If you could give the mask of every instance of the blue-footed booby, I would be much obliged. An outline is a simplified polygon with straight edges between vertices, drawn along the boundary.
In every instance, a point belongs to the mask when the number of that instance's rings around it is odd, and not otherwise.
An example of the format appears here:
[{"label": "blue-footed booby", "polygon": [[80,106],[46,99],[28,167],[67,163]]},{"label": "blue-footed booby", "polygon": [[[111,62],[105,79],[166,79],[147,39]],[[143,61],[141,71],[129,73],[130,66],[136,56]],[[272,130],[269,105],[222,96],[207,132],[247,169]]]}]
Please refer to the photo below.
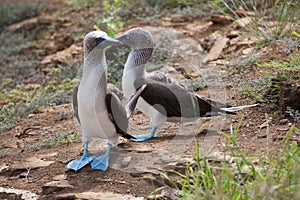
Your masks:
[{"label": "blue-footed booby", "polygon": [[[117,143],[119,134],[123,137],[129,139],[133,139],[135,138],[127,133],[128,124],[128,120],[136,104],[141,91],[134,93],[128,104],[124,107],[118,97],[113,93],[107,91],[107,79],[106,75],[107,67],[105,55],[105,48],[111,45],[118,45],[122,43],[117,40],[109,38],[105,32],[99,31],[92,31],[85,36],[84,41],[84,65],[82,78],[78,86],[74,88],[73,95],[73,106],[77,120],[79,121],[82,131],[82,139],[84,146],[84,152],[82,156],[68,163],[66,167],[75,171],[79,170],[86,165],[91,163],[91,168],[105,171],[108,167],[110,150],[113,144]],[[89,155],[88,150],[88,143],[93,138],[102,138],[108,140],[108,147],[105,154],[98,157]]]},{"label": "blue-footed booby", "polygon": [[209,117],[218,115],[222,113],[233,114],[237,111],[249,107],[255,106],[258,104],[234,107],[201,97],[195,94],[191,93],[185,89],[175,84],[169,83],[165,83],[148,79],[145,75],[145,66],[152,55],[154,47],[154,42],[151,34],[148,30],[141,28],[133,28],[114,38],[131,47],[131,51],[128,56],[127,60],[125,64],[122,79],[122,87],[124,94],[127,98],[142,85],[147,84],[140,97],[137,104],[138,109],[151,118],[152,126],[151,134],[141,135],[135,135],[133,140],[141,142],[157,136],[156,131],[158,127],[162,125],[167,121],[190,121],[200,117]]}]

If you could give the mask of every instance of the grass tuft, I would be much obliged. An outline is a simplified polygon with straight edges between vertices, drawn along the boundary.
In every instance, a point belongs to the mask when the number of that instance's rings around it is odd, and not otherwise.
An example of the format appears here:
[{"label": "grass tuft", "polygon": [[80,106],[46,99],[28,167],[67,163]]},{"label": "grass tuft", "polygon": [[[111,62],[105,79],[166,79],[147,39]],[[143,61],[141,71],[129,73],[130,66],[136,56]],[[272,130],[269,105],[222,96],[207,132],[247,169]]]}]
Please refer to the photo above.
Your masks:
[{"label": "grass tuft", "polygon": [[300,5],[299,1],[293,0],[285,0],[281,1],[275,0],[268,1],[248,0],[236,1],[238,0],[214,0],[214,7],[226,15],[230,15],[234,20],[236,20],[247,17],[250,21],[250,23],[246,24],[245,28],[252,33],[252,35],[259,39],[259,43],[263,46],[281,38],[288,36],[293,32],[299,32],[300,27],[299,26],[300,15],[299,13]]},{"label": "grass tuft", "polygon": [[[287,133],[283,144],[283,148],[277,154],[269,155],[261,155],[250,157],[246,156],[237,144],[237,138],[242,121],[242,119],[235,129],[231,129],[230,135],[222,134],[227,140],[231,155],[234,159],[233,164],[225,160],[218,164],[210,163],[207,158],[200,155],[198,143],[196,141],[195,159],[197,165],[193,167],[187,164],[185,173],[181,173],[176,171],[171,171],[176,177],[172,177],[166,172],[161,174],[167,179],[170,184],[160,189],[169,188],[173,190],[177,190],[178,199],[267,199],[296,199],[297,191],[299,190],[300,170],[300,161],[299,146],[290,142],[290,138],[300,134],[300,130],[293,125]],[[156,189],[155,194],[160,190]]]}]

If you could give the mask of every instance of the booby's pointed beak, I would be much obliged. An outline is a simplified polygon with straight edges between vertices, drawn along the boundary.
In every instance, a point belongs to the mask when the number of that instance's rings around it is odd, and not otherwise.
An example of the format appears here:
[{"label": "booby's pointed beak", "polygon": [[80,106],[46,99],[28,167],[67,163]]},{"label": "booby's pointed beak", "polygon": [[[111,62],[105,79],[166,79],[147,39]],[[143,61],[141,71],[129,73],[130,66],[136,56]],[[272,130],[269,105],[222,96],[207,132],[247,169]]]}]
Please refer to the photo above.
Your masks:
[{"label": "booby's pointed beak", "polygon": [[122,44],[129,46],[132,48],[134,48],[136,45],[134,42],[130,40],[130,36],[128,34],[124,33],[119,35],[118,34],[115,38],[114,36],[114,39],[119,41],[123,43]]},{"label": "booby's pointed beak", "polygon": [[106,38],[105,36],[105,41],[110,45],[121,45],[122,43],[122,42],[113,38],[111,38],[107,36]]},{"label": "booby's pointed beak", "polygon": [[118,35],[112,39],[114,39],[117,40],[123,43],[123,45],[126,39],[126,35],[122,34],[121,34],[119,35]]}]

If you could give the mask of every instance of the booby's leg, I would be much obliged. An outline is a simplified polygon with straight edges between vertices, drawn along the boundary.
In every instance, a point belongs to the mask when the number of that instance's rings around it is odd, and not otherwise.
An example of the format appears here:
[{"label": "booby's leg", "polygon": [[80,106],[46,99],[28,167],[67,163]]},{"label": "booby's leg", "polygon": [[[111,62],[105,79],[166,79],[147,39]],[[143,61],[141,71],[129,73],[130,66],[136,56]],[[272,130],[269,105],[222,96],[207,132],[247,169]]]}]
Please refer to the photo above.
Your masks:
[{"label": "booby's leg", "polygon": [[108,143],[108,147],[106,152],[105,154],[98,157],[97,157],[92,161],[91,166],[92,169],[106,171],[108,167],[109,163],[109,160],[110,150],[112,146],[112,144]]},{"label": "booby's leg", "polygon": [[135,135],[133,136],[137,139],[132,139],[132,140],[137,142],[141,142],[157,137],[156,131],[157,127],[152,127],[151,133],[150,134],[140,135]]},{"label": "booby's leg", "polygon": [[94,159],[95,159],[95,156],[90,156],[88,152],[88,142],[85,142],[84,145],[84,151],[83,156],[80,157],[76,159],[71,161],[71,162],[66,165],[66,169],[67,168],[77,171],[84,167],[84,166],[88,164]]}]

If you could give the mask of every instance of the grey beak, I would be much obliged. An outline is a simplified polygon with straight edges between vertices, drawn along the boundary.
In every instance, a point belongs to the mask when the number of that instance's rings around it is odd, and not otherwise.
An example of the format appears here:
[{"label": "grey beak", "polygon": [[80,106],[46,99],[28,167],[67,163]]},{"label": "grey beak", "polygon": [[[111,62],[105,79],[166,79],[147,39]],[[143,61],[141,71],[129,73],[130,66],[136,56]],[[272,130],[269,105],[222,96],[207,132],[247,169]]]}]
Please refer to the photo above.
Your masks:
[{"label": "grey beak", "polygon": [[123,38],[124,40],[124,36],[125,35],[121,34],[115,37],[114,38],[114,39],[122,42]]},{"label": "grey beak", "polygon": [[104,38],[107,40],[105,40],[108,44],[113,45],[121,45],[122,43],[122,42],[114,38],[115,39],[108,37]]}]

